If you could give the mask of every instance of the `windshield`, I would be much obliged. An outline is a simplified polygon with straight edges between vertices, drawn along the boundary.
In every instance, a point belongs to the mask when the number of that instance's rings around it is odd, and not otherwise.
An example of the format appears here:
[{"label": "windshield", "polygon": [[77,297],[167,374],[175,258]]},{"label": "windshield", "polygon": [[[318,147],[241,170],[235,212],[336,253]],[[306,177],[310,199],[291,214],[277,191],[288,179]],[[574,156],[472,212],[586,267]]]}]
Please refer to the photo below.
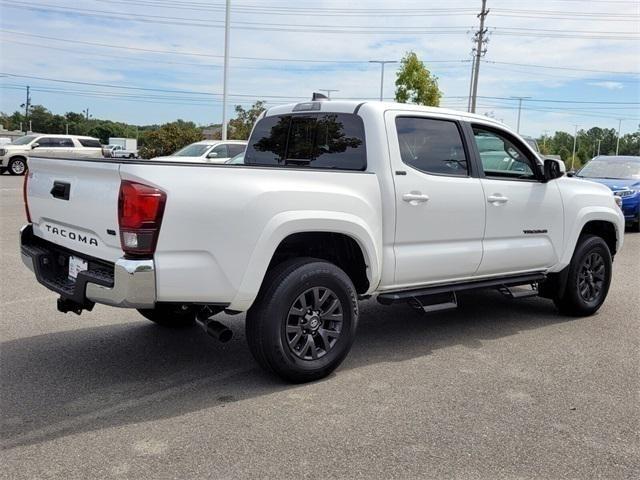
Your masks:
[{"label": "windshield", "polygon": [[16,139],[11,143],[14,145],[25,145],[30,143],[37,137],[32,135],[30,136],[24,136]]},{"label": "windshield", "polygon": [[188,156],[195,157],[201,156],[212,147],[211,145],[201,144],[191,144],[176,152],[171,156],[190,157]]},{"label": "windshield", "polygon": [[591,178],[624,179],[640,179],[640,159],[627,158],[621,157],[611,157],[609,158],[596,158],[587,163],[576,175],[580,177]]}]

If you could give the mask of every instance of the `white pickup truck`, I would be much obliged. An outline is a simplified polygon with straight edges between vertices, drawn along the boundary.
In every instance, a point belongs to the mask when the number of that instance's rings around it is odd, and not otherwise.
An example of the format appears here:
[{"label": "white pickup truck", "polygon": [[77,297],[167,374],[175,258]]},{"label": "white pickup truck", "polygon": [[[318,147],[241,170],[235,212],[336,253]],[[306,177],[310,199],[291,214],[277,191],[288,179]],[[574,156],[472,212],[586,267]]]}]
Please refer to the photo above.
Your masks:
[{"label": "white pickup truck", "polygon": [[211,334],[225,341],[231,332],[211,317],[218,312],[246,312],[246,335],[251,352],[260,365],[290,381],[301,382],[325,377],[344,360],[355,338],[359,300],[373,295],[383,304],[406,302],[427,312],[457,306],[456,291],[495,287],[508,296],[539,295],[553,300],[562,314],[581,316],[595,313],[605,300],[611,280],[613,258],[623,244],[624,217],[611,191],[602,185],[565,177],[557,160],[542,160],[517,134],[489,118],[443,109],[379,102],[315,101],[271,108],[257,121],[247,147],[244,164],[208,164],[164,161],[31,159],[25,183],[25,203],[28,222],[21,231],[22,259],[44,286],[60,294],[58,310],[79,313],[97,303],[137,309],[147,318],[167,327],[180,327],[199,323]]}]

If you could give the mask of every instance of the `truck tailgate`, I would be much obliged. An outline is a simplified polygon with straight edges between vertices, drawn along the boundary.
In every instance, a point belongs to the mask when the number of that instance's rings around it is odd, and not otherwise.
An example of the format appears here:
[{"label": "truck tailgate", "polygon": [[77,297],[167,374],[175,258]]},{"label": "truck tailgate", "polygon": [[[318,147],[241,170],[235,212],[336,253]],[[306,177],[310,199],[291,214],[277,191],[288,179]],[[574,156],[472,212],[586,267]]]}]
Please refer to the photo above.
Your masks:
[{"label": "truck tailgate", "polygon": [[30,158],[29,165],[27,196],[34,234],[39,237],[76,252],[89,256],[113,262],[123,256],[120,244],[118,225],[118,199],[120,184],[119,163],[107,162],[37,158]]}]

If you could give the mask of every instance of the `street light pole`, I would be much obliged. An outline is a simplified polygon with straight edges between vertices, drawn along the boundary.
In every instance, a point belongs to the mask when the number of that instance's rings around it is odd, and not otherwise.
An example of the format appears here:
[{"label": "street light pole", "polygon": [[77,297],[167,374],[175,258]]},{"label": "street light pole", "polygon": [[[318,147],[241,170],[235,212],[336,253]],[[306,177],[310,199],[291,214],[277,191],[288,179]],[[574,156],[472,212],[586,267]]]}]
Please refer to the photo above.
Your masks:
[{"label": "street light pole", "polygon": [[381,69],[380,90],[380,101],[383,101],[384,87],[384,76],[385,64],[391,64],[398,63],[397,61],[381,60],[370,60],[369,63],[376,63],[381,65]]},{"label": "street light pole", "polygon": [[617,134],[616,152],[616,156],[618,155],[619,149],[620,139],[620,135],[621,125],[622,119],[619,119],[619,124]]},{"label": "street light pole", "polygon": [[571,164],[571,170],[574,170],[575,155],[576,151],[577,137],[577,131],[578,125],[575,125],[574,137],[573,150]]},{"label": "street light pole", "polygon": [[227,94],[228,74],[229,52],[230,21],[230,0],[226,0],[225,21],[224,59],[223,86],[222,124],[222,129],[221,136],[222,140],[227,140]]},{"label": "street light pole", "polygon": [[518,112],[517,119],[517,133],[520,133],[520,124],[521,116],[522,104],[523,100],[532,98],[530,97],[510,97],[519,100]]}]

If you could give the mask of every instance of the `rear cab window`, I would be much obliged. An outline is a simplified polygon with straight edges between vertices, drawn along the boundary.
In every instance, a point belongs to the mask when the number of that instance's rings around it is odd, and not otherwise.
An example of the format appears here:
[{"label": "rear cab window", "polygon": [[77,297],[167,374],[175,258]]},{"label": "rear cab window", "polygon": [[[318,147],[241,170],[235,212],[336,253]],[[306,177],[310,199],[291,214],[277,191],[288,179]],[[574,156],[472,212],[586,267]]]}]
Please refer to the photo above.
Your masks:
[{"label": "rear cab window", "polygon": [[360,171],[366,170],[366,156],[364,126],[362,119],[356,114],[323,112],[317,113],[291,114],[271,116],[261,119],[256,125],[246,148],[245,159],[246,165]]}]

